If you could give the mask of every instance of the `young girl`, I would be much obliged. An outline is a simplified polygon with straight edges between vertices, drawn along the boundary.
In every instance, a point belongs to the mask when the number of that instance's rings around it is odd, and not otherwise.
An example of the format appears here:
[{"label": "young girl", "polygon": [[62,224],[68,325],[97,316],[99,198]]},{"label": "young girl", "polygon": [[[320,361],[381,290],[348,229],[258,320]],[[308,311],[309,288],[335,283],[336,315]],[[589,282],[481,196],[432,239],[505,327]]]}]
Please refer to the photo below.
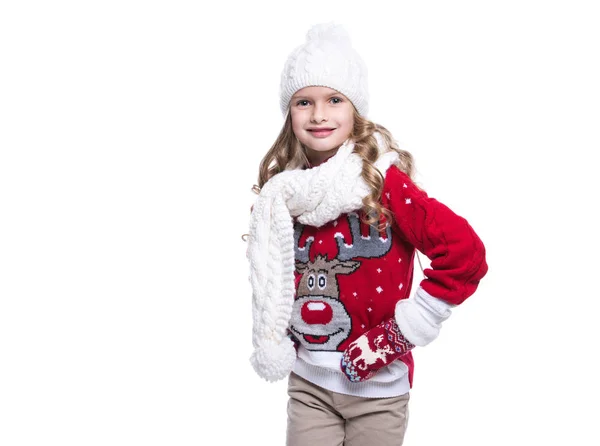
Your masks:
[{"label": "young girl", "polygon": [[[289,376],[287,445],[402,445],[408,417],[408,401],[413,375],[412,348],[433,342],[454,307],[473,294],[487,270],[484,246],[467,221],[417,187],[411,179],[414,164],[410,153],[400,150],[387,129],[368,120],[367,70],[342,27],[332,24],[317,25],[308,32],[306,43],[295,49],[287,59],[281,79],[281,109],[286,119],[277,140],[261,162],[259,176],[260,193],[252,210],[247,254],[250,261],[250,279],[253,289],[253,351],[251,362],[256,372],[270,382]],[[423,252],[432,262],[417,290],[411,295],[415,250]]]}]

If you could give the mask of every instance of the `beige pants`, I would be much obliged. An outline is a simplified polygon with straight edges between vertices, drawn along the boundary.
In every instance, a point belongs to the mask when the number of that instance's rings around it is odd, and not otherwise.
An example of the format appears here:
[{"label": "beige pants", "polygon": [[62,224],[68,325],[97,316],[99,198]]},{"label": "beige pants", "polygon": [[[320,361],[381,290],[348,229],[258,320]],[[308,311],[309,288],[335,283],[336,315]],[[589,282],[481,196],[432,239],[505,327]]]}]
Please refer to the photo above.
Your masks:
[{"label": "beige pants", "polygon": [[289,396],[288,409],[287,446],[391,446],[402,445],[408,421],[408,410],[409,394],[390,398],[365,398],[341,394],[326,390],[309,382],[292,372],[289,377],[288,392]]}]

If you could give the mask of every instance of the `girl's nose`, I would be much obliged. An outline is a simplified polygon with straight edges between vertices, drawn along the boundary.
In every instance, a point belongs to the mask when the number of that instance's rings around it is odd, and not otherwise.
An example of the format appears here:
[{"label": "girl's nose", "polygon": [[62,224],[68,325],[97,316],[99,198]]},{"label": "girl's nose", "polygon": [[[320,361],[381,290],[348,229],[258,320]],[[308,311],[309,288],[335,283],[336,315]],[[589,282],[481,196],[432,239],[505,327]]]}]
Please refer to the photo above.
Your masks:
[{"label": "girl's nose", "polygon": [[304,303],[301,309],[301,317],[304,322],[308,324],[327,324],[332,321],[333,316],[333,312],[332,307],[328,304],[324,302],[320,301],[309,301]]},{"label": "girl's nose", "polygon": [[327,121],[327,118],[325,117],[324,108],[322,105],[316,105],[314,106],[312,114],[312,121],[316,123],[321,123],[319,122]]}]

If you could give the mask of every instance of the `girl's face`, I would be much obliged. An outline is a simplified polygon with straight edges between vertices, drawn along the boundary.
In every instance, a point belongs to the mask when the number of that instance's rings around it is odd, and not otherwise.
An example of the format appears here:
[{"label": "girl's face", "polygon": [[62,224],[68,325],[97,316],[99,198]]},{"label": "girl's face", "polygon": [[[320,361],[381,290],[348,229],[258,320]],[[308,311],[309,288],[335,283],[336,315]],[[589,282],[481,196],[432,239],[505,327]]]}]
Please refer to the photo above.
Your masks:
[{"label": "girl's face", "polygon": [[352,131],[354,123],[354,106],[344,95],[328,87],[316,86],[310,86],[297,91],[291,98],[290,109],[293,132],[300,141],[307,149],[307,156],[312,165],[320,163],[336,153],[338,149],[349,136]]}]

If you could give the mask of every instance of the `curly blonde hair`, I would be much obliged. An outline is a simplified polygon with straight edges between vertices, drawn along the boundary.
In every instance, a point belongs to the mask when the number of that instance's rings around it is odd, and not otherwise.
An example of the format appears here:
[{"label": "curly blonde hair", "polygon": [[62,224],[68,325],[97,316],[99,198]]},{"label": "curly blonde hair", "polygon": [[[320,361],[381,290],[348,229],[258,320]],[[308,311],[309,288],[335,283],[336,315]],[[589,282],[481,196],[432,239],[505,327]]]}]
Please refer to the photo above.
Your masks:
[{"label": "curly blonde hair", "polygon": [[[391,212],[381,205],[381,197],[384,181],[382,174],[375,168],[374,163],[379,155],[379,147],[373,132],[379,132],[383,137],[386,147],[386,151],[396,151],[399,156],[398,168],[412,178],[414,173],[414,164],[413,157],[410,152],[400,149],[390,133],[386,128],[363,117],[354,108],[354,122],[353,129],[349,137],[355,143],[353,152],[359,155],[363,161],[362,177],[369,186],[372,192],[363,199],[364,222],[370,225],[377,225],[381,230],[392,221]],[[309,167],[310,165],[304,146],[298,139],[293,131],[291,114],[288,113],[286,120],[276,140],[261,162],[259,168],[258,184],[252,188],[258,194],[264,184],[273,176],[285,170]]]}]

